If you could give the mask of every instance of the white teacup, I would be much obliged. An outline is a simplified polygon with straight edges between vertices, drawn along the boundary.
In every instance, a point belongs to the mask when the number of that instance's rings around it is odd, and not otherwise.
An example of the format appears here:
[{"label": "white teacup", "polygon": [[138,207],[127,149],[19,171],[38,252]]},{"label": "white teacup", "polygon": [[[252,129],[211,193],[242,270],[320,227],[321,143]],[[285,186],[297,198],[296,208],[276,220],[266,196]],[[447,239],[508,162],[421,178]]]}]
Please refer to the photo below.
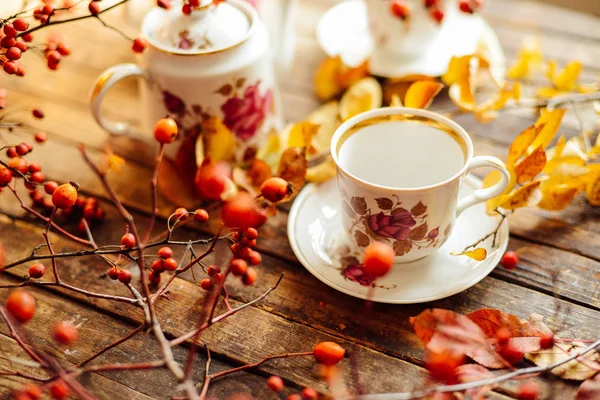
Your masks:
[{"label": "white teacup", "polygon": [[[365,247],[374,241],[382,241],[394,246],[397,262],[408,262],[427,256],[441,247],[451,234],[456,219],[465,209],[501,194],[507,186],[510,178],[509,172],[498,158],[487,156],[473,157],[473,144],[466,131],[459,125],[443,116],[427,110],[406,108],[381,108],[360,114],[348,120],[338,128],[331,141],[331,153],[337,168],[337,176],[342,199],[342,218],[345,227],[358,247]],[[477,190],[472,194],[459,200],[458,194],[464,178],[469,171],[482,167],[491,167],[501,172],[501,181],[489,188]]]},{"label": "white teacup", "polygon": [[[219,117],[231,131],[236,139],[236,159],[241,160],[252,155],[273,129],[280,129],[282,125],[282,114],[275,78],[269,53],[269,44],[267,32],[255,9],[246,0],[229,0],[216,5],[210,0],[203,0],[200,7],[187,17],[176,7],[168,11],[155,7],[144,18],[142,32],[149,45],[141,57],[141,65],[125,64],[114,66],[103,72],[99,78],[92,93],[91,106],[92,113],[98,123],[112,135],[124,135],[141,136],[151,141],[153,128],[157,120],[167,115],[175,118],[180,128],[179,144],[166,147],[166,155],[175,160],[194,160],[195,144],[203,120],[213,117]],[[136,131],[125,122],[109,120],[102,115],[101,106],[105,96],[112,86],[120,80],[132,76],[145,77],[141,90],[142,133]]]}]

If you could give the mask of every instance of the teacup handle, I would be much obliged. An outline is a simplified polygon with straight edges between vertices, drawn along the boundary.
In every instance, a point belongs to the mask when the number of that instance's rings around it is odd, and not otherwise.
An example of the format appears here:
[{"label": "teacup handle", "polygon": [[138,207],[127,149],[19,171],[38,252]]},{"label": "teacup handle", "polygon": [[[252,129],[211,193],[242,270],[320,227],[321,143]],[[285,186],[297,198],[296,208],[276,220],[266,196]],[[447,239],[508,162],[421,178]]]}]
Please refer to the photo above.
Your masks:
[{"label": "teacup handle", "polygon": [[474,205],[491,199],[503,193],[510,181],[510,174],[502,161],[495,157],[487,156],[477,156],[470,161],[467,173],[477,168],[486,167],[490,167],[498,170],[501,174],[501,178],[499,182],[488,188],[475,190],[473,193],[459,200],[457,207],[456,215],[457,217],[466,209]]},{"label": "teacup handle", "polygon": [[109,68],[102,73],[97,80],[90,99],[90,105],[92,114],[97,123],[111,135],[143,136],[140,132],[132,128],[128,122],[112,121],[107,119],[102,116],[101,107],[105,96],[112,87],[119,81],[128,77],[142,77],[147,78],[146,72],[141,68],[134,64],[121,64]]}]

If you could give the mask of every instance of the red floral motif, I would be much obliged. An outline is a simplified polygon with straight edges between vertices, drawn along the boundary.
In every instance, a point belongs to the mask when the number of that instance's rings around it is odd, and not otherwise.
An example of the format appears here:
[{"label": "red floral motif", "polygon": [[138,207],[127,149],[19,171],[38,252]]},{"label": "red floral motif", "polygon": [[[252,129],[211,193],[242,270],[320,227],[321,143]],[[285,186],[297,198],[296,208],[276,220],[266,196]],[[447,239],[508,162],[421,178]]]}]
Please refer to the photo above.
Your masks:
[{"label": "red floral motif", "polygon": [[179,97],[170,92],[165,90],[162,94],[163,94],[163,102],[168,112],[179,115],[185,113],[186,106],[183,100]]},{"label": "red floral motif", "polygon": [[437,237],[439,234],[439,227],[437,227],[429,232],[427,236],[429,237],[427,238],[433,239],[437,238]]},{"label": "red floral motif", "polygon": [[273,97],[271,90],[267,90],[265,94],[261,96],[258,88],[260,81],[255,84],[247,87],[244,92],[243,97],[230,97],[221,107],[224,117],[223,123],[238,137],[242,140],[249,140],[255,135],[265,118],[272,105]]},{"label": "red floral motif", "polygon": [[346,268],[342,270],[342,275],[347,279],[353,282],[357,282],[363,286],[371,286],[376,278],[366,275],[364,272],[362,265],[358,264],[350,264]]},{"label": "red floral motif", "polygon": [[368,221],[369,228],[377,235],[394,239],[401,241],[407,239],[410,232],[410,228],[414,226],[416,222],[412,215],[409,211],[401,211],[393,215],[387,215],[381,212],[369,216]]}]

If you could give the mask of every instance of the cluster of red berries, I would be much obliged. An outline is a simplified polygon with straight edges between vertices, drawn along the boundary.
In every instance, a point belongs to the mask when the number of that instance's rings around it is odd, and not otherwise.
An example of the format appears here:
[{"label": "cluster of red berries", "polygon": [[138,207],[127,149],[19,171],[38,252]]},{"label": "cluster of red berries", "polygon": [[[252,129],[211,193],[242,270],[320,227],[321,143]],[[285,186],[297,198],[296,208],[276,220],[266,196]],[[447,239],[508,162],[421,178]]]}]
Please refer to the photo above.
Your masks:
[{"label": "cluster of red berries", "polygon": [[[523,360],[524,353],[510,340],[515,336],[510,329],[503,327],[496,331],[495,335],[496,339],[496,350],[509,364],[514,365]],[[554,345],[554,336],[551,332],[540,337],[540,348],[543,350],[551,349]]]},{"label": "cluster of red berries", "polygon": [[[41,387],[30,384],[14,394],[14,400],[36,400],[42,398],[42,391]],[[60,400],[65,399],[69,396],[70,392],[70,387],[61,379],[59,379],[50,384],[49,389],[50,394],[53,400]]]},{"label": "cluster of red berries", "polygon": [[173,250],[169,247],[164,246],[160,248],[157,254],[159,258],[152,262],[151,266],[151,270],[149,274],[149,280],[151,284],[156,285],[160,284],[161,277],[161,273],[167,271],[176,271],[179,265],[177,261],[173,256]]},{"label": "cluster of red berries", "polygon": [[18,76],[24,76],[25,74],[24,68],[18,64],[22,54],[28,50],[27,42],[31,40],[31,34],[20,35],[19,32],[25,32],[28,28],[29,24],[23,19],[19,18],[9,22],[5,22],[0,33],[0,46],[2,53],[0,53],[0,62],[2,62],[3,70],[10,75],[15,74]]},{"label": "cluster of red berries", "polygon": [[56,37],[49,37],[46,43],[44,51],[44,56],[45,56],[48,68],[52,70],[57,70],[59,66],[61,60],[63,56],[67,56],[71,54],[71,50],[69,46]]},{"label": "cluster of red berries", "polygon": [[46,23],[48,19],[51,16],[55,13],[55,9],[53,5],[48,2],[44,2],[47,3],[38,7],[34,10],[33,15],[34,19],[38,21],[42,24]]},{"label": "cluster of red berries", "polygon": [[[405,0],[390,0],[390,12],[398,18],[404,20],[410,17],[411,9]],[[423,0],[423,5],[428,11],[431,18],[439,24],[443,21],[445,15],[441,7],[440,0]],[[483,0],[459,0],[459,8],[461,12],[472,14],[481,7]]]},{"label": "cluster of red berries", "polygon": [[183,2],[182,9],[182,13],[185,15],[190,15],[194,7],[199,7],[201,3],[201,0],[184,0]]},{"label": "cluster of red berries", "polygon": [[[288,396],[286,400],[317,400],[318,394],[314,388],[307,387],[302,390],[300,394],[293,394]],[[279,392],[285,388],[285,385],[282,379],[278,376],[272,376],[267,379],[267,387],[274,392]]]}]

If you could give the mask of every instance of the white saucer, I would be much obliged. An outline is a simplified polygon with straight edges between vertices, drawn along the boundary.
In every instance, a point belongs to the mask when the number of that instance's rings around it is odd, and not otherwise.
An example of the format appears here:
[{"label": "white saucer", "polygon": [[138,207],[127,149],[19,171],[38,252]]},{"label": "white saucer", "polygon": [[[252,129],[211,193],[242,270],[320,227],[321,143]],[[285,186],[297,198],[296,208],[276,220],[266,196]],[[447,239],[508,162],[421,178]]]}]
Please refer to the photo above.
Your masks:
[{"label": "white saucer", "polygon": [[[412,75],[440,76],[444,74],[452,56],[458,56],[476,53],[479,44],[482,40],[488,47],[492,65],[504,68],[505,58],[500,43],[495,33],[488,23],[479,15],[467,15],[459,12],[456,17],[441,25],[442,30],[436,40],[422,57],[405,61],[401,63],[370,62],[370,72],[375,75],[386,77],[400,77]],[[344,63],[349,66],[358,66],[370,56],[373,47],[368,28],[367,11],[364,0],[347,0],[334,6],[323,15],[318,24],[316,34],[319,44],[330,57],[340,55]]]},{"label": "white saucer", "polygon": [[[335,178],[319,186],[312,184],[306,186],[297,197],[290,211],[288,222],[288,237],[292,248],[299,261],[317,278],[329,286],[349,295],[378,302],[401,304],[420,303],[447,297],[465,290],[479,282],[491,272],[500,260],[508,244],[508,224],[506,219],[498,233],[497,247],[492,248],[491,238],[482,245],[489,252],[485,261],[478,262],[465,256],[451,256],[450,252],[460,252],[466,246],[475,242],[494,230],[498,223],[497,218],[486,215],[485,204],[480,204],[467,209],[457,220],[454,230],[447,242],[434,254],[413,262],[394,265],[388,275],[370,284],[366,281],[364,286],[345,277],[342,272],[349,261],[339,259],[342,252],[345,257],[360,256],[352,250],[347,234],[343,229],[340,217],[340,199],[337,183]],[[459,193],[462,198],[482,185],[478,179],[468,176]],[[357,271],[357,267],[353,267],[352,271]]]}]

